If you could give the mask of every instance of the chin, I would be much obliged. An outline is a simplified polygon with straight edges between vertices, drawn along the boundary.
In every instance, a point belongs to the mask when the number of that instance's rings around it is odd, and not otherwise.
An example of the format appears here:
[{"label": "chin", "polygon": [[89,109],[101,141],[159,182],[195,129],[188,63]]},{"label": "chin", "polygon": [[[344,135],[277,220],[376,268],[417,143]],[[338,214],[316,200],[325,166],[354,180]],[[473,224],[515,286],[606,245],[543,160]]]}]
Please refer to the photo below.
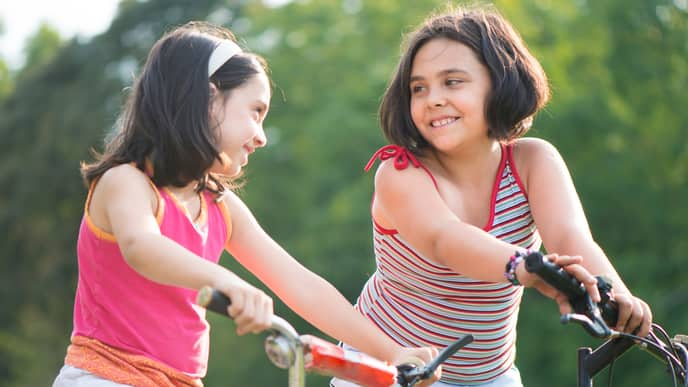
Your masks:
[{"label": "chin", "polygon": [[242,170],[242,168],[240,167],[238,168],[232,168],[226,171],[225,171],[224,175],[228,177],[233,178],[237,177],[241,174]]},{"label": "chin", "polygon": [[242,173],[242,167],[233,163],[231,165],[225,166],[217,164],[213,166],[210,170],[211,173],[213,173],[231,178],[236,177]]}]

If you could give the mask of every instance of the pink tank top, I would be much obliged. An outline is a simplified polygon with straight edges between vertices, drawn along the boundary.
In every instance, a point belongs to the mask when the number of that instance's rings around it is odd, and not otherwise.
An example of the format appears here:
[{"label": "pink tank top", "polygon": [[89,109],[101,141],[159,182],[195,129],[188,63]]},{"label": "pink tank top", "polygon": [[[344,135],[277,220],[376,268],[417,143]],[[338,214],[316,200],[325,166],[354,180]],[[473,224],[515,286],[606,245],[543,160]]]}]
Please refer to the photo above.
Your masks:
[{"label": "pink tank top", "polygon": [[[158,284],[140,275],[129,266],[123,258],[114,236],[98,228],[91,220],[88,210],[94,183],[90,190],[80,228],[77,246],[79,276],[74,309],[74,329],[72,334],[95,339],[113,347],[158,361],[195,378],[205,377],[209,351],[209,326],[205,318],[205,309],[195,305],[196,290]],[[162,234],[172,239],[203,259],[217,263],[231,232],[231,221],[223,202],[215,203],[212,194],[204,191],[201,195],[201,213],[195,224],[191,222],[183,208],[167,190],[156,190],[158,197],[158,207],[156,217]]]}]

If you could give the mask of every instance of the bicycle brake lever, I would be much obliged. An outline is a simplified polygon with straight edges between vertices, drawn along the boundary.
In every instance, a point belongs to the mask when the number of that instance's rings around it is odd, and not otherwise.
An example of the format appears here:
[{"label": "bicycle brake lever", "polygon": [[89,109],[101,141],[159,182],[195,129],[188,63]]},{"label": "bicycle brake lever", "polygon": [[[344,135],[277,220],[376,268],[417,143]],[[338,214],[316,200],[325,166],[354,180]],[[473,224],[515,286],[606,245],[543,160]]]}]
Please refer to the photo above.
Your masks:
[{"label": "bicycle brake lever", "polygon": [[577,313],[565,314],[561,316],[561,322],[564,324],[573,321],[579,324],[592,336],[602,338],[606,338],[612,335],[612,332],[602,317],[600,310],[592,300],[586,293],[585,300],[588,312],[591,316],[590,318],[588,315]]},{"label": "bicycle brake lever", "polygon": [[403,364],[397,367],[399,371],[399,376],[398,376],[400,384],[407,386],[412,386],[421,380],[428,379],[442,363],[459,350],[472,342],[474,338],[472,334],[467,334],[454,342],[441,351],[437,357],[424,367],[420,368],[410,364]]}]

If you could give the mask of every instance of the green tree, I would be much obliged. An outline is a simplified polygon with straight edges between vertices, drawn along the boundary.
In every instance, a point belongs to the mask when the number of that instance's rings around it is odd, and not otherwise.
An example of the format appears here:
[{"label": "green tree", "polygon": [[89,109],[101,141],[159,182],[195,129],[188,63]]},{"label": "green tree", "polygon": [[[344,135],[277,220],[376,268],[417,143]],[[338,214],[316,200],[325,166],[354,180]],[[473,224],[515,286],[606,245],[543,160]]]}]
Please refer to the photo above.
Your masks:
[{"label": "green tree", "polygon": [[34,71],[43,65],[50,62],[57,53],[63,43],[58,31],[48,24],[42,23],[33,35],[26,42],[24,51],[25,57],[25,64],[22,69],[22,73],[26,73]]},{"label": "green tree", "polygon": [[54,377],[63,361],[71,327],[72,304],[77,277],[75,253],[76,238],[86,193],[78,172],[79,161],[90,159],[89,148],[101,148],[102,140],[115,121],[123,99],[122,90],[131,84],[132,77],[153,42],[167,30],[188,20],[218,18],[235,9],[216,1],[154,1],[142,2],[127,0],[120,4],[118,15],[107,32],[84,43],[74,40],[67,42],[53,54],[51,44],[56,42],[49,30],[41,31],[28,48],[33,61],[20,71],[15,90],[0,103],[0,152],[3,156],[0,170],[0,231],[6,240],[0,245],[0,270],[3,274],[0,290],[3,312],[0,317],[0,384],[10,387],[48,385]]},{"label": "green tree", "polygon": [[[228,26],[252,49],[268,58],[276,88],[266,126],[270,145],[254,155],[247,171],[247,183],[241,193],[267,231],[307,266],[333,282],[353,302],[373,268],[369,208],[372,191],[372,174],[363,174],[363,164],[384,141],[376,121],[377,105],[400,53],[401,36],[444,2],[428,0],[415,2],[331,0],[290,2],[277,8],[249,1],[123,0],[109,30],[87,42],[61,41],[47,31],[38,34],[30,52],[32,68],[18,69],[21,76],[4,78],[0,60],[0,233],[6,237],[0,247],[0,385],[11,387],[47,385],[62,362],[69,334],[76,275],[75,244],[85,193],[78,172],[78,162],[89,158],[88,148],[101,148],[102,139],[114,123],[130,83],[151,45],[166,30],[190,20],[208,20]],[[546,68],[553,88],[553,101],[537,119],[531,135],[547,138],[557,146],[567,160],[594,233],[632,289],[654,306],[655,318],[673,332],[688,327],[688,289],[680,277],[687,250],[688,207],[682,205],[688,189],[686,182],[688,110],[684,109],[688,68],[687,13],[681,2],[664,0],[611,0],[603,2],[556,0],[498,0],[495,5],[512,21]],[[574,385],[576,346],[598,344],[576,327],[558,325],[555,304],[529,291],[521,310],[517,363],[528,386]],[[284,385],[287,373],[272,366],[263,353],[261,336],[236,337],[231,321],[212,315],[212,358],[206,385]],[[667,378],[644,354],[634,351],[617,364],[616,385],[656,385]],[[321,334],[277,301],[275,309],[303,333]],[[223,261],[254,284],[261,285],[227,256]],[[309,385],[322,384],[327,379],[311,375]]]},{"label": "green tree", "polygon": [[[0,102],[7,96],[11,93],[13,84],[9,67],[5,59],[0,54]],[[5,33],[4,21],[0,18],[0,37]]]}]

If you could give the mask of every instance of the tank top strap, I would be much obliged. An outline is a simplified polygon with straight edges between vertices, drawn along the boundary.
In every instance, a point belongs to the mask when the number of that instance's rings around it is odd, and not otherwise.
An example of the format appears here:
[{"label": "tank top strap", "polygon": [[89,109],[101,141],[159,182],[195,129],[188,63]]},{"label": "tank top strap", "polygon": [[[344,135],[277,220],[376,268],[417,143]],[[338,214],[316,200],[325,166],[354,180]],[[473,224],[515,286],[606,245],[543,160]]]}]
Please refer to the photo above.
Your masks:
[{"label": "tank top strap", "polygon": [[422,167],[422,165],[410,151],[401,146],[393,144],[384,146],[376,151],[366,165],[364,170],[367,171],[372,167],[377,159],[384,161],[393,158],[394,160],[394,165],[397,170],[404,170],[410,163],[415,167]]},{"label": "tank top strap", "polygon": [[377,160],[384,161],[389,159],[393,159],[395,169],[399,170],[403,170],[407,168],[409,164],[417,168],[420,168],[426,172],[432,181],[435,187],[439,190],[437,182],[435,178],[428,168],[423,165],[409,150],[401,146],[394,144],[389,144],[377,150],[370,159],[364,168],[366,172],[372,167]]},{"label": "tank top strap", "polygon": [[[161,224],[164,215],[165,207],[165,201],[162,196],[160,191],[154,183],[148,173],[142,171],[146,177],[147,181],[154,192],[156,196],[157,203],[157,207],[155,213],[156,220],[159,225]],[[86,199],[84,203],[84,214],[86,215],[88,222],[91,222],[89,210],[94,190],[96,186],[99,181],[101,176],[99,176],[91,181],[89,185]],[[135,163],[131,161],[130,165],[138,169]]]},{"label": "tank top strap", "polygon": [[527,192],[522,180],[517,170],[515,162],[513,156],[514,147],[514,143],[510,143],[508,144],[502,144],[503,152],[505,152],[506,165],[508,165],[510,173],[525,196],[527,199],[528,197]]}]

